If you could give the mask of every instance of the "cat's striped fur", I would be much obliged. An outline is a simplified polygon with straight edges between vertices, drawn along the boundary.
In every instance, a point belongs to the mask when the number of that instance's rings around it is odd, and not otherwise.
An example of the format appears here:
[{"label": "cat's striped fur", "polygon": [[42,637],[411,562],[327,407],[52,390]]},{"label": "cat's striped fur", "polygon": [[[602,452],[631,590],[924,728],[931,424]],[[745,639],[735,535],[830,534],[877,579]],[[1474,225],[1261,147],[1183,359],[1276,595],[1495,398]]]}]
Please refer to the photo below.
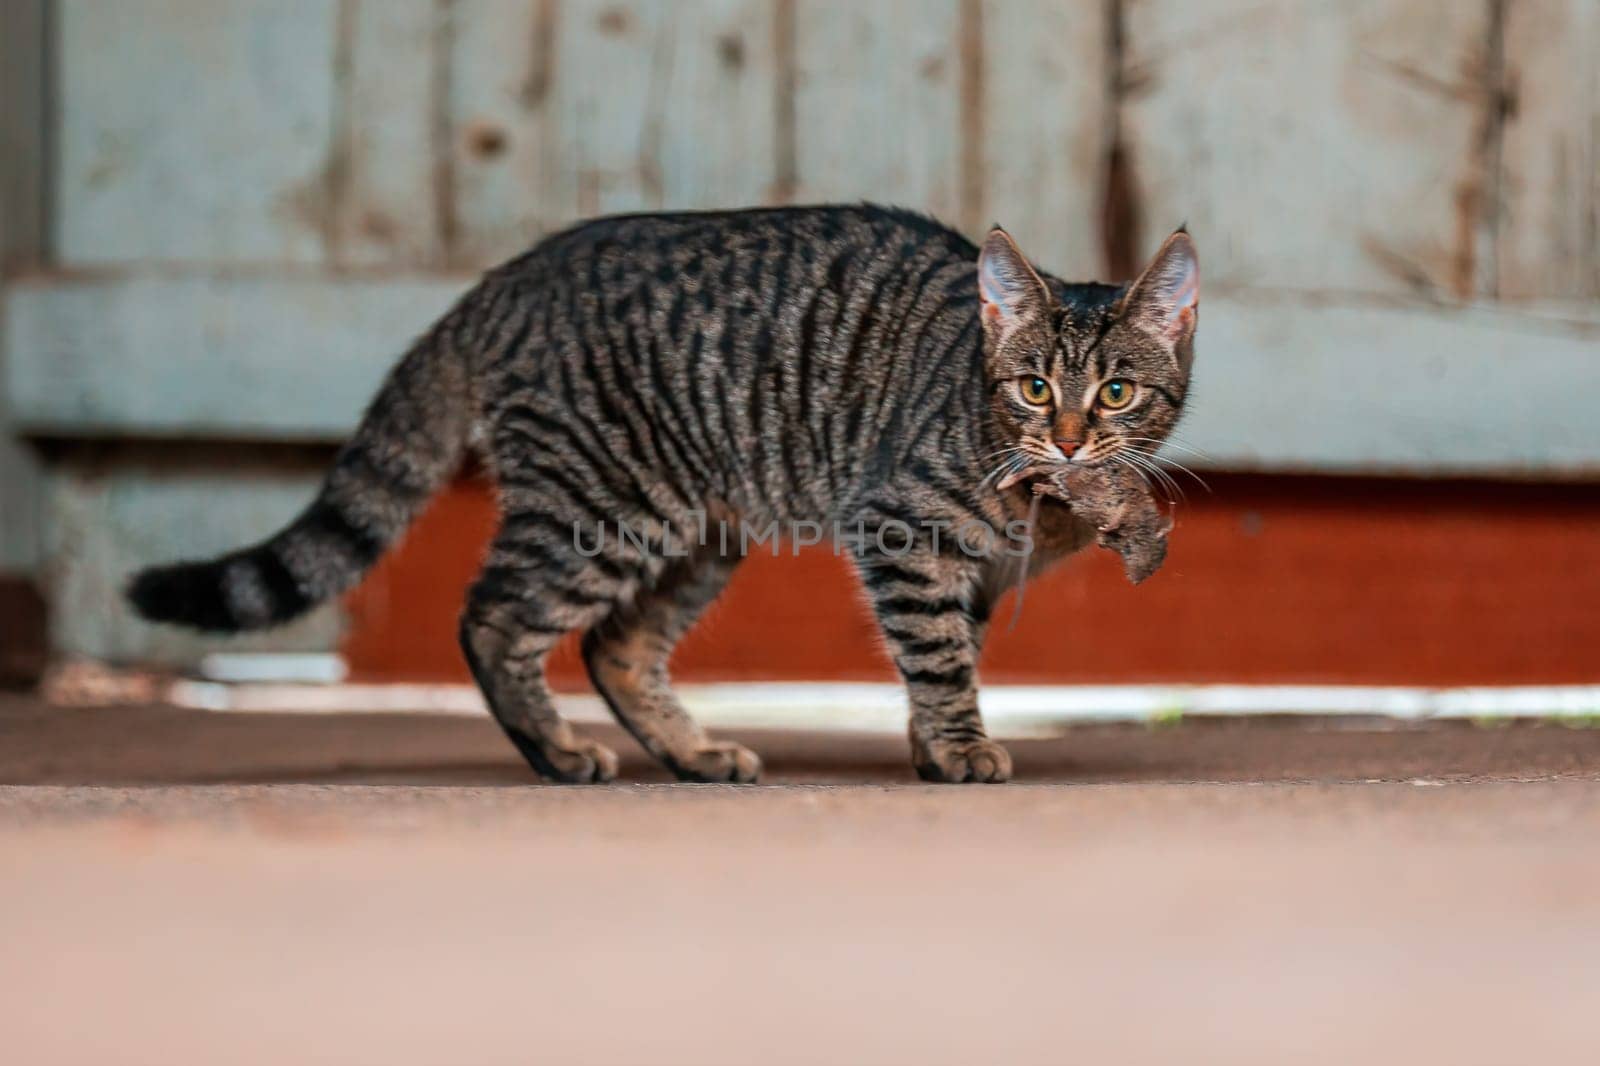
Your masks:
[{"label": "cat's striped fur", "polygon": [[[911,696],[914,763],[925,778],[997,781],[1010,775],[1009,756],[986,738],[977,708],[975,666],[991,604],[1020,567],[1008,550],[977,559],[932,533],[975,519],[1001,531],[1028,511],[1026,473],[1115,458],[1118,441],[1159,441],[1178,417],[1187,384],[1194,317],[1192,246],[1177,234],[1133,289],[1041,279],[998,229],[981,251],[962,236],[920,215],[870,205],[629,216],[596,220],[551,237],[487,275],[407,353],[385,383],[309,509],[269,541],[210,562],[159,567],[136,576],[129,597],[144,617],[225,632],[278,624],[351,587],[474,447],[497,482],[503,522],[462,615],[461,645],[497,719],[538,772],[563,781],[607,780],[615,774],[615,754],[576,733],[556,714],[543,678],[544,657],[565,632],[586,630],[583,651],[595,683],[623,725],[655,756],[688,780],[753,781],[760,761],[740,745],[708,739],[667,688],[666,657],[739,563],[739,538],[694,545],[705,517],[749,528],[807,520],[867,532],[858,568]],[[1094,533],[1052,501],[1036,532],[1035,566],[1089,542]],[[575,525],[591,547],[597,526],[621,523],[691,544],[688,554],[668,556],[612,536],[592,558],[577,548]],[[1141,414],[1101,411],[1084,398],[1111,377],[1138,382]],[[879,551],[872,533],[896,520],[918,531],[912,551]],[[1020,398],[1018,379],[1037,394],[1037,377],[1050,384],[1049,406]]]}]

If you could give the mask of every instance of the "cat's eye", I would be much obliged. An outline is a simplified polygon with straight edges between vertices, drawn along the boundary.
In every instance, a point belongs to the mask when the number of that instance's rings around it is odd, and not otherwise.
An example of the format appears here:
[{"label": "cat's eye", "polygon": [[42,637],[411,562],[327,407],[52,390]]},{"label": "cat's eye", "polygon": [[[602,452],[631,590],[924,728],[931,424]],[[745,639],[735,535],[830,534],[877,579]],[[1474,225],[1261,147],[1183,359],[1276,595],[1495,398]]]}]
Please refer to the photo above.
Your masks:
[{"label": "cat's eye", "polygon": [[1127,407],[1133,401],[1137,389],[1133,382],[1125,379],[1114,379],[1102,385],[1097,394],[1098,404],[1107,409],[1115,410]]},{"label": "cat's eye", "polygon": [[1021,393],[1025,401],[1031,404],[1041,406],[1051,402],[1052,394],[1049,384],[1045,379],[1037,377],[1019,379],[1019,385]]}]

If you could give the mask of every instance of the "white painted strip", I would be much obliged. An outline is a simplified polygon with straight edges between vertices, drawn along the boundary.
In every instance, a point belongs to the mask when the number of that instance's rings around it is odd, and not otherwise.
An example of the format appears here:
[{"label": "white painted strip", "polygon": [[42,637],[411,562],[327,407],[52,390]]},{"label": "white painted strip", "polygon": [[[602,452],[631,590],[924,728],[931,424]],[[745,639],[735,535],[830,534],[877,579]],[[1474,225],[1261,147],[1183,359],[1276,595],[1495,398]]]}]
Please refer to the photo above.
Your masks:
[{"label": "white painted strip", "polygon": [[[1431,689],[1411,687],[1228,685],[1167,686],[998,686],[983,688],[979,703],[994,734],[1009,737],[1050,735],[1077,721],[1149,721],[1184,715],[1369,715],[1406,719],[1500,717],[1584,717],[1600,715],[1600,685]],[[678,691],[687,709],[706,724],[721,727],[810,729],[899,734],[905,727],[905,691],[894,684],[764,682],[684,685]],[[486,714],[480,694],[468,685],[380,685],[226,684],[183,680],[172,685],[167,698],[180,706],[219,711],[318,713],[417,713]],[[604,722],[609,716],[600,698],[586,694],[560,694],[556,703],[572,721]]]},{"label": "white painted strip", "polygon": [[178,706],[219,711],[290,713],[389,713],[412,712],[480,715],[487,712],[479,691],[468,685],[392,684],[352,684],[330,685],[294,684],[226,684],[209,681],[181,680],[171,684],[167,699]]},{"label": "white painted strip", "polygon": [[1435,715],[1442,717],[1588,717],[1600,715],[1600,686],[1527,686],[1523,687],[1489,687],[1443,690],[1436,694]]},{"label": "white painted strip", "polygon": [[1434,713],[1434,690],[1410,687],[1350,686],[1275,686],[1217,685],[1189,689],[1186,700],[1188,713],[1213,714],[1304,714],[1309,715],[1362,714],[1406,718],[1427,717]]},{"label": "white painted strip", "polygon": [[205,655],[199,663],[198,673],[205,680],[235,684],[246,683],[296,683],[329,685],[341,683],[349,676],[344,657],[335,653],[288,653],[259,652],[255,653],[216,653]]}]

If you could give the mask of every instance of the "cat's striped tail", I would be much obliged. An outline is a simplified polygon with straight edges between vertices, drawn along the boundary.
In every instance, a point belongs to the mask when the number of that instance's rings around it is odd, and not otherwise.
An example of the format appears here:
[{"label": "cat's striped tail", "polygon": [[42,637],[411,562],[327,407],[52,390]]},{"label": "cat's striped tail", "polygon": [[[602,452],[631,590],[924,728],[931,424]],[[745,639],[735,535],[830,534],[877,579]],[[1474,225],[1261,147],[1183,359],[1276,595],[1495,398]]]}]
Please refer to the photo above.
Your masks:
[{"label": "cat's striped tail", "polygon": [[288,526],[263,542],[208,561],[184,562],[147,569],[134,576],[127,589],[127,599],[143,618],[214,632],[238,632],[282,624],[351,588],[408,526],[461,462],[473,416],[471,384],[466,366],[456,350],[453,322],[463,311],[459,307],[414,344],[390,374],[369,407],[352,439],[341,449],[315,500]]}]

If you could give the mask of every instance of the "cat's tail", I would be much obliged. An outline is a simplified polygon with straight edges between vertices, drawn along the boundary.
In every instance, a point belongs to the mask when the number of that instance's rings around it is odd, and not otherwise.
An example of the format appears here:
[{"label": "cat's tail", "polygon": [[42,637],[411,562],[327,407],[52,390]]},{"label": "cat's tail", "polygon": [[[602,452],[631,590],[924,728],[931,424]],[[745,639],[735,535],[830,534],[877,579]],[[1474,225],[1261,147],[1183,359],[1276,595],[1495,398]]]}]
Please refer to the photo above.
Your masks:
[{"label": "cat's tail", "polygon": [[282,624],[351,588],[405,530],[436,491],[456,471],[465,449],[475,410],[471,380],[455,339],[463,309],[459,306],[412,346],[386,379],[350,441],[341,449],[315,500],[285,528],[261,543],[206,561],[183,562],[147,569],[134,576],[125,594],[143,618],[214,632],[239,632]]}]

